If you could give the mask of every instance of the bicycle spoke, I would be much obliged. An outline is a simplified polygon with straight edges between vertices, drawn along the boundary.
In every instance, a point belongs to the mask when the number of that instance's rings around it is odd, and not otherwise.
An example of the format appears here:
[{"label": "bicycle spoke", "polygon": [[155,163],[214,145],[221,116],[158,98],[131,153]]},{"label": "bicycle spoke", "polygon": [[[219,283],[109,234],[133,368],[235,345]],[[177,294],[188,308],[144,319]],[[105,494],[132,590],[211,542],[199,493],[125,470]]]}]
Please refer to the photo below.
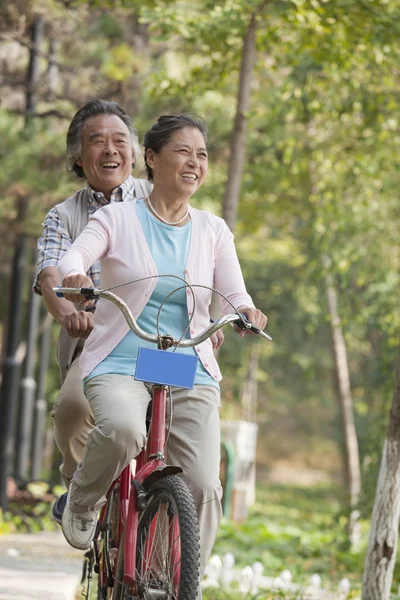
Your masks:
[{"label": "bicycle spoke", "polygon": [[[133,586],[122,585],[122,594],[117,600],[196,600],[199,587],[199,537],[197,516],[193,498],[182,478],[172,475],[155,482],[149,491],[147,504],[140,516],[137,531],[136,558],[136,574]],[[123,577],[124,560],[122,554],[119,558],[118,579]]]},{"label": "bicycle spoke", "polygon": [[180,571],[173,558],[176,553],[176,548],[180,543],[179,527],[173,525],[176,521],[170,519],[169,514],[177,509],[172,506],[170,500],[165,500],[158,508],[151,521],[143,533],[144,540],[139,550],[138,562],[139,568],[138,578],[142,583],[143,590],[147,587],[146,593],[160,592],[160,595],[154,596],[162,598],[164,593],[164,597],[173,599],[177,597],[179,586],[179,578],[176,574]]}]

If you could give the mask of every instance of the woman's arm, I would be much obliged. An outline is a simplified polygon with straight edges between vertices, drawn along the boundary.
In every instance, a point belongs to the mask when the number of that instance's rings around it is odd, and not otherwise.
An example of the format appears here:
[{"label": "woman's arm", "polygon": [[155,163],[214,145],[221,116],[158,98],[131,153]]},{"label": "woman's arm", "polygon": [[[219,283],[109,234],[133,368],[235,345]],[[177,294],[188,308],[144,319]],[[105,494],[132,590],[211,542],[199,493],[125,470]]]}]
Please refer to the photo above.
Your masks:
[{"label": "woman's arm", "polygon": [[[72,245],[60,260],[58,267],[62,280],[63,287],[93,287],[93,281],[85,274],[96,261],[105,257],[109,251],[110,243],[110,235],[106,220],[107,211],[101,210],[91,217],[88,224]],[[80,302],[85,305],[92,303],[87,301],[82,296],[70,295],[64,297],[72,302]]]},{"label": "woman's arm", "polygon": [[90,219],[88,224],[72,245],[63,256],[60,261],[58,267],[62,278],[75,274],[85,274],[96,261],[105,257],[109,249],[110,234],[102,215],[96,213]]},{"label": "woman's arm", "polygon": [[[235,248],[233,235],[225,224],[224,224],[220,233],[217,244],[215,256],[214,277],[214,283],[217,290],[225,295],[235,308],[245,306],[254,308],[254,304],[251,297],[247,292],[241,269]],[[231,305],[221,298],[222,307],[222,311],[224,315],[232,312]]]},{"label": "woman's arm", "polygon": [[[225,295],[237,310],[246,315],[251,322],[262,330],[264,329],[267,323],[268,319],[260,310],[255,307],[251,297],[247,292],[240,265],[235,248],[233,235],[226,225],[222,229],[216,251],[214,280],[216,289]],[[221,298],[222,310],[224,315],[233,311],[230,305],[224,298]],[[251,333],[235,328],[242,338],[246,333]]]}]

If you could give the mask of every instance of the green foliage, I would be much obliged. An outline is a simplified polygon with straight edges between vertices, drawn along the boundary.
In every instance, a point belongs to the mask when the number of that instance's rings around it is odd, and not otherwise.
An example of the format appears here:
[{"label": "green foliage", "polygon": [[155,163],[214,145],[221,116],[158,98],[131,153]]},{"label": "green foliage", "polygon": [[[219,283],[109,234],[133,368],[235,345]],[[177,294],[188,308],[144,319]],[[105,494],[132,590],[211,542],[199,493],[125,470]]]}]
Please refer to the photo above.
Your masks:
[{"label": "green foliage", "polygon": [[[260,0],[174,1],[101,0],[66,3],[45,0],[21,3],[0,10],[11,33],[18,38],[25,22],[24,40],[36,11],[43,15],[47,26],[37,93],[37,112],[49,115],[36,119],[27,129],[23,113],[28,50],[2,38],[0,45],[5,66],[4,98],[0,121],[2,169],[0,173],[1,282],[6,290],[15,229],[16,199],[28,193],[31,207],[25,227],[34,237],[40,233],[40,224],[47,210],[83,184],[64,171],[64,143],[67,126],[76,109],[94,95],[119,101],[133,117],[141,136],[160,113],[191,111],[203,114],[209,124],[210,176],[192,203],[219,214],[225,184],[243,41],[252,13],[257,12],[257,56],[247,123],[246,161],[235,240],[248,286],[258,306],[268,314],[273,344],[262,346],[258,371],[259,463],[267,469],[279,460],[326,471],[336,478],[341,470],[340,444],[342,437],[332,363],[330,334],[321,257],[328,256],[339,298],[340,315],[347,345],[364,477],[362,508],[366,515],[370,508],[392,392],[392,365],[399,328],[398,293],[400,257],[398,251],[399,210],[398,187],[399,122],[398,67],[399,5],[393,0],[341,1],[305,0],[271,1],[262,6]],[[240,344],[230,331],[219,355],[223,371],[223,415],[241,417],[240,396],[252,340]],[[58,83],[50,85],[48,40],[57,40]],[[58,376],[53,363],[48,392],[55,397]],[[5,300],[0,305],[2,317],[6,311]]]},{"label": "green foliage", "polygon": [[17,491],[14,498],[10,500],[7,512],[3,514],[0,508],[0,535],[12,533],[33,533],[41,531],[55,531],[58,527],[54,521],[51,512],[52,506],[57,496],[65,491],[60,485],[48,492],[48,484],[44,482],[33,482],[28,484],[27,488],[22,491]]},{"label": "green foliage", "polygon": [[[368,521],[362,521],[362,539],[359,547],[350,550],[346,532],[347,521],[340,510],[343,500],[343,492],[339,487],[325,486],[305,488],[290,486],[269,485],[258,489],[256,504],[252,508],[248,519],[242,526],[223,519],[213,552],[221,556],[228,552],[234,553],[238,569],[260,560],[264,567],[264,574],[271,577],[277,577],[284,569],[289,569],[293,576],[293,581],[304,586],[308,585],[310,576],[314,573],[318,573],[322,580],[322,588],[329,590],[337,590],[338,583],[344,576],[350,580],[352,592],[360,591],[368,531]],[[397,589],[400,579],[400,569],[396,568],[392,589]],[[260,597],[270,598],[269,594]]]}]

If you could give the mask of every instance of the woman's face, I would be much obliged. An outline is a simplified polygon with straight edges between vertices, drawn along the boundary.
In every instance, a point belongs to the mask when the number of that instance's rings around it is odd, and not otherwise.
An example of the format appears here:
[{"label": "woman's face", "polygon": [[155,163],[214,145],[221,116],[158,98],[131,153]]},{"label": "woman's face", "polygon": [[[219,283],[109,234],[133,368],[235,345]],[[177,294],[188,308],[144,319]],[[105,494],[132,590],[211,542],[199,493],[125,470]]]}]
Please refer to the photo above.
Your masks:
[{"label": "woman's face", "polygon": [[160,152],[156,154],[149,148],[146,153],[147,162],[153,171],[154,187],[160,186],[160,190],[181,197],[191,197],[203,183],[207,174],[208,162],[208,155],[204,138],[201,132],[196,127],[186,127],[175,132],[167,144],[161,148]]}]

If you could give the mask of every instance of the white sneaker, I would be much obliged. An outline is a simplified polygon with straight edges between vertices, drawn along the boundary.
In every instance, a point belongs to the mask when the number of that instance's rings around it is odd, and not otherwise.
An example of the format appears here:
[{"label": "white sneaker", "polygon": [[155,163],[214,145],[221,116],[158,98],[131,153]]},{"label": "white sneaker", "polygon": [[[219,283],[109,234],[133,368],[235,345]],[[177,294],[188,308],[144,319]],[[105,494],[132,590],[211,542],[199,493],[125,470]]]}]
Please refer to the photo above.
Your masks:
[{"label": "white sneaker", "polygon": [[64,536],[69,544],[76,549],[87,550],[90,546],[95,534],[97,521],[97,514],[94,510],[79,514],[70,512],[70,493],[68,493],[67,500],[62,518],[62,528]]}]

